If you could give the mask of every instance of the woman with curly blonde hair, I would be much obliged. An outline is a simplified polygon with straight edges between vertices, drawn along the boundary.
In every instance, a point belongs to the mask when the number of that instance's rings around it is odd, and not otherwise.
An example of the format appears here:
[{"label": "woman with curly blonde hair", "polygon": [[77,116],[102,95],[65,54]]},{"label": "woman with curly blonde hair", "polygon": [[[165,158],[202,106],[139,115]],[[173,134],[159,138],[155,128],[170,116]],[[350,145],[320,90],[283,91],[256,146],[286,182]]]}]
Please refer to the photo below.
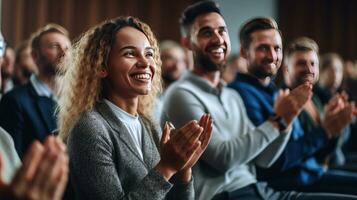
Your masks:
[{"label": "woman with curly blonde hair", "polygon": [[170,135],[172,128],[166,123],[162,135],[155,129],[151,119],[153,103],[157,93],[160,89],[160,59],[156,40],[149,26],[134,17],[120,17],[101,24],[87,31],[74,46],[73,50],[63,63],[66,67],[66,71],[63,76],[61,82],[59,105],[59,131],[61,136],[67,140],[70,163],[70,176],[75,195],[79,199],[194,199],[191,172],[191,168],[197,161],[207,146],[212,132],[212,121],[209,115],[203,115],[200,122],[191,121]]}]

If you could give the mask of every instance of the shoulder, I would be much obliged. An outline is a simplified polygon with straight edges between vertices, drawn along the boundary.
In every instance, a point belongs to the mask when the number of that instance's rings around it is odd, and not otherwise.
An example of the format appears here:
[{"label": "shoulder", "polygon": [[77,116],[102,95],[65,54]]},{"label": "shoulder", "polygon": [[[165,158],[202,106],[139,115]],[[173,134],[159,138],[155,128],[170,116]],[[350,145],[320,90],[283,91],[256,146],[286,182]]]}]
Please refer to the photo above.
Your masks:
[{"label": "shoulder", "polygon": [[28,84],[21,86],[17,87],[11,91],[7,93],[2,97],[1,102],[8,102],[6,101],[16,102],[27,101],[29,98],[31,93],[32,87],[29,83]]},{"label": "shoulder", "polygon": [[110,137],[108,132],[109,128],[109,127],[106,123],[105,119],[101,116],[99,112],[94,109],[91,110],[83,113],[75,123],[71,130],[68,138],[67,141],[69,148],[72,148],[73,146],[90,144],[91,143],[97,143],[100,141],[107,143],[110,143]]},{"label": "shoulder", "polygon": [[0,146],[6,147],[3,149],[8,149],[12,147],[13,145],[13,141],[10,135],[1,127],[0,128]]}]

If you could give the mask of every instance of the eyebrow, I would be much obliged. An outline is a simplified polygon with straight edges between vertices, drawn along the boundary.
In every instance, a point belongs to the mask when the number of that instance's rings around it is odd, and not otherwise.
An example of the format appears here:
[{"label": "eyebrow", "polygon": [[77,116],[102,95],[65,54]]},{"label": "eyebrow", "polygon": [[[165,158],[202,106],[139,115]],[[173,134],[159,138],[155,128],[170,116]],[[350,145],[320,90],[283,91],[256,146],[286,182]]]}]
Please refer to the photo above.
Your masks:
[{"label": "eyebrow", "polygon": [[[204,26],[206,27],[202,27],[199,31],[200,32],[207,30],[209,30],[216,29],[209,26]],[[220,26],[217,28],[221,30],[222,29],[227,29],[226,26]]]},{"label": "eyebrow", "polygon": [[[119,48],[119,52],[120,52],[127,49],[138,49],[134,46],[126,46],[124,47],[120,49]],[[154,51],[154,48],[150,47],[146,47],[145,50],[150,50]]]}]

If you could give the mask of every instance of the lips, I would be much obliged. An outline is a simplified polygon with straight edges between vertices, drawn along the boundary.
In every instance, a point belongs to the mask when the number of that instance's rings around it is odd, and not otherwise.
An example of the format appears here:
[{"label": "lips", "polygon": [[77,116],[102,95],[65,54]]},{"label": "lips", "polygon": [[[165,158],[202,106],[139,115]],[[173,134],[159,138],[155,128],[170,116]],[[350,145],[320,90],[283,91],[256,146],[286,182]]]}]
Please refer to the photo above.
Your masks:
[{"label": "lips", "polygon": [[132,78],[138,81],[143,82],[148,82],[152,80],[152,74],[147,72],[142,72],[144,73],[135,73],[131,75]]}]

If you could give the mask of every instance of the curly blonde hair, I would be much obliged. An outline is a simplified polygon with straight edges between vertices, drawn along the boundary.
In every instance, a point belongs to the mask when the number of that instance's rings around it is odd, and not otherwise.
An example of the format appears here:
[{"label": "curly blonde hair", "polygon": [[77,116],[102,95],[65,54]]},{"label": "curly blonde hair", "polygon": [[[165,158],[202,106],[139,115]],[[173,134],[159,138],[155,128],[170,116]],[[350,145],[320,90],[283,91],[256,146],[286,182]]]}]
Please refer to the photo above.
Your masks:
[{"label": "curly blonde hair", "polygon": [[115,42],[115,35],[121,28],[130,26],[137,29],[145,34],[155,52],[154,59],[156,65],[155,70],[155,75],[153,79],[152,89],[148,95],[139,96],[138,107],[138,113],[148,119],[153,119],[153,108],[156,96],[161,90],[161,63],[159,50],[156,38],[148,25],[136,18],[130,16],[128,17],[120,17],[106,21],[92,28],[82,35],[63,60],[61,64],[64,71],[64,75],[60,77],[58,110],[59,126],[59,133],[62,138],[66,139],[70,130],[83,112],[93,109],[96,102],[103,98],[103,80],[99,76],[102,69],[106,67],[110,51]]}]

